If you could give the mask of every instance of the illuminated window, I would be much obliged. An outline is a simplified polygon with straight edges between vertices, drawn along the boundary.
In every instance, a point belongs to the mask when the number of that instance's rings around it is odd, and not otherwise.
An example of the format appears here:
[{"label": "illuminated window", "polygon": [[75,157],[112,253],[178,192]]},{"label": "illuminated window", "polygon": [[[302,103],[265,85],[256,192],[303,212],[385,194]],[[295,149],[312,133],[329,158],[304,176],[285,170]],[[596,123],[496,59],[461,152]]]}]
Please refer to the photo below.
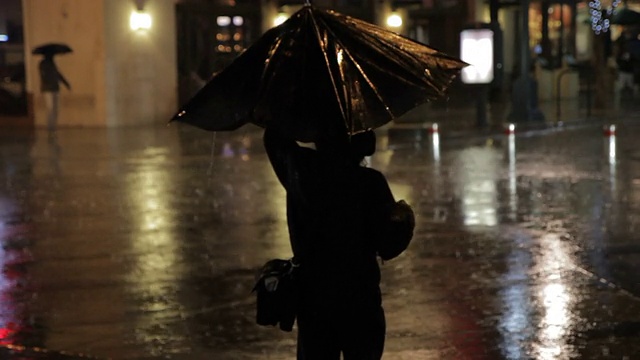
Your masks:
[{"label": "illuminated window", "polygon": [[231,17],[227,16],[218,16],[216,20],[217,25],[223,27],[229,26],[231,23]]}]

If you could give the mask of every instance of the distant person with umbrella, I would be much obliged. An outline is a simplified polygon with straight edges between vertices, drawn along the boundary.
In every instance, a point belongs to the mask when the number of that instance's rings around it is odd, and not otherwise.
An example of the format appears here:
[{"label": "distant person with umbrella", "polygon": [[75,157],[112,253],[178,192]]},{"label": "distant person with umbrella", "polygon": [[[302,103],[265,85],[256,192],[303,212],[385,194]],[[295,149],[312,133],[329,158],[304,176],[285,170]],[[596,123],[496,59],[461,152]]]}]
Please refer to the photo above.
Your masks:
[{"label": "distant person with umbrella", "polygon": [[70,47],[62,44],[45,44],[34,49],[33,54],[38,54],[43,55],[43,59],[39,62],[39,71],[41,83],[41,91],[44,97],[47,114],[47,126],[49,131],[52,132],[56,130],[57,124],[59,97],[60,83],[63,83],[70,91],[71,87],[70,84],[58,69],[54,61],[54,55],[67,53],[71,52]]},{"label": "distant person with umbrella", "polygon": [[624,29],[614,43],[615,50],[616,62],[618,69],[618,82],[617,86],[618,96],[619,96],[626,91],[632,91],[634,95],[637,93],[637,87],[634,78],[637,65],[637,61],[633,55],[630,48],[634,39],[633,34],[628,29]]}]

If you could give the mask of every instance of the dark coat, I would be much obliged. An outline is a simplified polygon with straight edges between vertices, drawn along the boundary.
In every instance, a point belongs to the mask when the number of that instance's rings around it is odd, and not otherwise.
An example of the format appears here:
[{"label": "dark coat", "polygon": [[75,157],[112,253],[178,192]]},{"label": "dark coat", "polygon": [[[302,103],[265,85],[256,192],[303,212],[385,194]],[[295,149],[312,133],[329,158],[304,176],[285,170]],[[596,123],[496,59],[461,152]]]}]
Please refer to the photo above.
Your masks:
[{"label": "dark coat", "polygon": [[61,82],[66,85],[67,88],[70,88],[69,84],[62,74],[58,70],[53,60],[53,57],[45,57],[39,64],[39,69],[41,84],[41,92],[58,92],[60,88],[59,83]]}]

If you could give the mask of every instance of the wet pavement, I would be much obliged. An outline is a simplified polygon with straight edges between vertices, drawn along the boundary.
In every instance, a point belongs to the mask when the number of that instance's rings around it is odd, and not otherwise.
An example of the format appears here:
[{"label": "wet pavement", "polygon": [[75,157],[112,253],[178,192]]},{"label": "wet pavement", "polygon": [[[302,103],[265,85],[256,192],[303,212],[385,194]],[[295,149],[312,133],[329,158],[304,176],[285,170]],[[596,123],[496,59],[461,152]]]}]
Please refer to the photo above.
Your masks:
[{"label": "wet pavement", "polygon": [[[154,128],[102,129],[61,129],[54,139],[41,131],[0,130],[0,359],[294,359],[296,335],[254,325],[254,298],[250,293],[256,270],[269,258],[289,256],[283,194],[261,146],[261,132],[249,126],[230,133],[208,133],[182,125]],[[553,128],[510,136],[500,133],[461,137],[413,136],[414,129],[403,129],[407,136],[385,136],[392,129],[379,130],[379,150],[370,163],[386,175],[397,198],[405,198],[417,212],[416,236],[406,254],[383,264],[383,297],[388,329],[384,359],[640,359],[640,178],[639,119],[628,118],[618,122],[617,137],[604,136],[600,122],[586,122],[580,126]]]}]

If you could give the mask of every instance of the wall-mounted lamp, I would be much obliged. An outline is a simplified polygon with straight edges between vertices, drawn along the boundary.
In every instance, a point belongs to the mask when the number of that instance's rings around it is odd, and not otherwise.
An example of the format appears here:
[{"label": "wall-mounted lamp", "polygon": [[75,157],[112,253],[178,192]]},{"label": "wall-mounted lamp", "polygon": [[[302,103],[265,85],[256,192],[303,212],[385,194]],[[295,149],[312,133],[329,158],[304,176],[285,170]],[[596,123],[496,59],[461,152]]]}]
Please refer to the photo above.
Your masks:
[{"label": "wall-mounted lamp", "polygon": [[132,30],[147,30],[151,28],[152,20],[150,15],[147,12],[133,11],[130,17],[130,26]]},{"label": "wall-mounted lamp", "polygon": [[136,6],[136,10],[131,13],[130,20],[130,28],[135,31],[140,30],[147,30],[151,28],[152,20],[151,15],[144,10],[145,0],[133,0]]},{"label": "wall-mounted lamp", "polygon": [[401,16],[397,13],[393,12],[387,18],[386,22],[387,26],[394,28],[398,28],[402,26],[403,22],[403,20]]}]

